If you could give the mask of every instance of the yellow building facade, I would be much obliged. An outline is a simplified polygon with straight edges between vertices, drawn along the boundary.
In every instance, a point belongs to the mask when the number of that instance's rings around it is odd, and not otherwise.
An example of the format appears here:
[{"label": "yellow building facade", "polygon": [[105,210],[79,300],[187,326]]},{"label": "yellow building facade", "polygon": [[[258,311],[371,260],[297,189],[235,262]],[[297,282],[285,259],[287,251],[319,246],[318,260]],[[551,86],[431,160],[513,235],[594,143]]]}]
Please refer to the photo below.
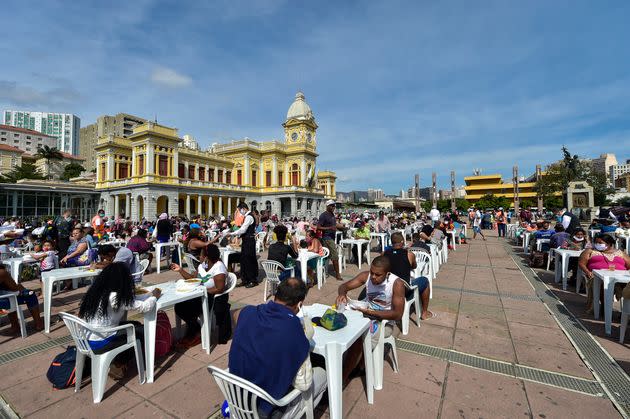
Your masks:
[{"label": "yellow building facade", "polygon": [[[472,203],[474,203],[485,195],[490,194],[500,197],[505,197],[511,200],[514,200],[514,185],[512,182],[508,183],[503,182],[501,174],[492,174],[490,175],[480,175],[465,177],[465,199]],[[518,186],[520,199],[529,198],[536,199],[535,182],[519,182]]]},{"label": "yellow building facade", "polygon": [[335,198],[335,172],[316,170],[316,132],[318,127],[312,112],[300,91],[289,109],[284,124],[284,141],[259,142],[248,139],[235,141],[225,144],[214,144],[206,150],[201,150],[194,139],[188,136],[179,137],[177,130],[150,121],[135,127],[131,136],[124,138],[111,135],[99,138],[96,147],[96,190],[101,193],[100,204],[108,216],[125,216],[137,221],[143,218],[152,220],[161,213],[186,216],[225,216],[233,214],[237,204],[242,201],[259,210],[265,209],[279,215],[315,216],[324,209],[324,200]]}]

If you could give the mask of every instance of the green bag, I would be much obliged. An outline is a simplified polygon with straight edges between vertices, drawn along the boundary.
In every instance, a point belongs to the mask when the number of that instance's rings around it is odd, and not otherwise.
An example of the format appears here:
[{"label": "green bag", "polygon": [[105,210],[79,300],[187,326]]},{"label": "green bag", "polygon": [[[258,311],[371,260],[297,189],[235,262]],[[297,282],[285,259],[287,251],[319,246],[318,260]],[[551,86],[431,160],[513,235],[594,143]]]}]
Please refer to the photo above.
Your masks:
[{"label": "green bag", "polygon": [[332,331],[340,329],[347,325],[347,319],[345,315],[336,311],[332,309],[327,309],[323,316],[313,318],[312,321],[328,330]]}]

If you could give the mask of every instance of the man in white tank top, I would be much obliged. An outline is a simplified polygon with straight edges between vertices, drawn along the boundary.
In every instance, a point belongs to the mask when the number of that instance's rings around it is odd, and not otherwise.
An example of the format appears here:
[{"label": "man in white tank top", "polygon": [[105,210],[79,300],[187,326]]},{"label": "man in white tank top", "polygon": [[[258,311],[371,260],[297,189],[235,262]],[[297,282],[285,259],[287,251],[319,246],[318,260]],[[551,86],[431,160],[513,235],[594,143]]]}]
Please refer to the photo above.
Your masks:
[{"label": "man in white tank top", "polygon": [[[347,292],[351,290],[366,286],[366,300],[369,304],[369,308],[354,308],[373,320],[370,330],[372,337],[372,349],[377,345],[380,333],[381,320],[389,320],[385,326],[385,337],[391,336],[394,331],[394,323],[402,318],[404,312],[405,298],[405,287],[402,280],[390,272],[390,260],[385,256],[378,256],[372,262],[369,271],[361,272],[353,279],[340,285],[338,289],[337,306],[348,303]],[[344,361],[343,378],[346,379],[362,359],[362,342],[359,338],[348,350]]]}]

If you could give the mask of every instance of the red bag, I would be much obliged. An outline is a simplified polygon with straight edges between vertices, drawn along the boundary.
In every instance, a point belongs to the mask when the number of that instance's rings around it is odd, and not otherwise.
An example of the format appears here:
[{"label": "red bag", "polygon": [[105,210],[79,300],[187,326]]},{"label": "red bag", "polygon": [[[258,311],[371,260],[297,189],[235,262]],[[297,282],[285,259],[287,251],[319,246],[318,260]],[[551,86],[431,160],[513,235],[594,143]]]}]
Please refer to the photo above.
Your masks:
[{"label": "red bag", "polygon": [[164,356],[170,352],[172,345],[172,331],[170,321],[167,315],[163,310],[159,310],[157,314],[156,337],[155,353],[156,357]]}]

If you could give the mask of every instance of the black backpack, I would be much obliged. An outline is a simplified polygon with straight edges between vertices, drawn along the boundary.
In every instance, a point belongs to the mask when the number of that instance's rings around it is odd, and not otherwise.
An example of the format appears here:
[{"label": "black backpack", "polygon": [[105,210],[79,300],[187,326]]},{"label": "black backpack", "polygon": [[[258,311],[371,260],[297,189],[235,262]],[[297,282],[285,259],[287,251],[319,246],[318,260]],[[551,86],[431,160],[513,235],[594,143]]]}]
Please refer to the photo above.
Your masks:
[{"label": "black backpack", "polygon": [[[75,366],[76,360],[76,346],[69,346],[65,352],[56,355],[47,372],[47,378],[53,385],[53,389],[65,389],[75,384],[76,380],[76,370]],[[86,377],[85,373],[90,371],[89,358],[85,360],[83,377]]]}]

